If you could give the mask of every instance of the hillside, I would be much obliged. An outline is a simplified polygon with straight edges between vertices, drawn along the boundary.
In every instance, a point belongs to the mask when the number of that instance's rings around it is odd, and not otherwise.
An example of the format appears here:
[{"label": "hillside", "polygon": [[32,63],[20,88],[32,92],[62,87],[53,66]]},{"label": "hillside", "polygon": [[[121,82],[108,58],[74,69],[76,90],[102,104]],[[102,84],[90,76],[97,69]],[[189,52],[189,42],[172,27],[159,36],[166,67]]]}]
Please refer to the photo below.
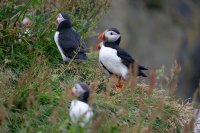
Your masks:
[{"label": "hillside", "polygon": [[[90,48],[89,61],[85,62],[79,62],[73,61],[64,65],[54,42],[53,37],[56,27],[54,23],[55,17],[61,9],[70,14],[74,28],[86,39],[92,34],[95,27],[101,17],[109,7],[109,0],[101,0],[93,1],[87,0],[83,2],[78,0],[72,1],[66,1],[64,5],[58,0],[57,3],[52,4],[53,1],[41,1],[29,1],[25,4],[10,2],[5,2],[0,9],[0,28],[0,41],[2,42],[0,46],[0,93],[0,132],[68,132],[72,133],[83,132],[116,133],[121,132],[153,132],[157,133],[168,132],[174,132],[178,133],[184,131],[186,132],[192,129],[193,123],[192,119],[193,115],[192,105],[188,103],[179,103],[170,96],[170,92],[162,89],[169,86],[171,80],[166,80],[165,86],[156,89],[156,77],[163,77],[162,76],[162,71],[157,71],[157,76],[155,72],[151,71],[150,77],[148,78],[149,84],[144,84],[142,81],[138,82],[135,78],[131,76],[125,91],[121,92],[115,92],[112,85],[116,79],[115,77],[108,79],[104,74],[101,67],[98,63],[98,52]],[[69,118],[68,111],[72,97],[68,95],[68,90],[78,81],[82,81],[89,84],[91,91],[90,103],[95,112],[96,116],[88,130],[69,123]],[[19,25],[25,15],[32,20],[32,24],[27,27],[30,32],[25,32]]]},{"label": "hillside", "polygon": [[128,86],[124,92],[116,93],[113,88],[114,79],[108,80],[103,74],[100,67],[97,62],[97,55],[90,54],[90,61],[78,64],[74,62],[67,65],[59,64],[53,69],[49,67],[47,62],[43,61],[34,63],[25,71],[21,73],[19,77],[10,70],[4,70],[1,74],[1,110],[2,130],[7,130],[10,132],[34,132],[38,131],[45,132],[49,131],[56,132],[69,132],[85,131],[82,129],[77,129],[76,124],[68,129],[67,127],[69,122],[68,111],[70,103],[71,97],[68,97],[67,91],[78,81],[84,81],[90,84],[91,92],[90,104],[95,107],[95,112],[97,116],[93,124],[92,129],[101,132],[133,132],[131,131],[139,132],[143,131],[166,132],[173,130],[176,132],[180,132],[185,124],[190,121],[192,108],[190,104],[179,104],[167,95],[166,91],[154,89],[144,84],[138,84],[135,86]]}]

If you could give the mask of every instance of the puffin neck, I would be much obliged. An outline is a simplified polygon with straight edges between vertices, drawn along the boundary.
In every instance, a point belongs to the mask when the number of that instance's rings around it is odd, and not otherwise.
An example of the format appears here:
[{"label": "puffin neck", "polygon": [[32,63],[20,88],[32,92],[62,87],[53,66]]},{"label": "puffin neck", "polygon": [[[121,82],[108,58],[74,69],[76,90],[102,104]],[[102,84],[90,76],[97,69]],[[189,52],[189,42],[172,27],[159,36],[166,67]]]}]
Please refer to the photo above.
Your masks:
[{"label": "puffin neck", "polygon": [[121,40],[121,36],[116,42],[116,44],[118,44],[119,45]]},{"label": "puffin neck", "polygon": [[119,45],[115,42],[104,42],[104,46],[107,47],[109,47],[114,48],[118,46]]},{"label": "puffin neck", "polygon": [[58,31],[66,28],[71,28],[71,24],[70,20],[65,20],[63,21],[59,24],[57,29]]},{"label": "puffin neck", "polygon": [[119,39],[113,42],[105,41],[105,44],[112,44],[119,45],[121,40],[121,36]]},{"label": "puffin neck", "polygon": [[77,98],[79,99],[79,100],[83,102],[88,103],[89,92],[87,91],[85,92]]}]

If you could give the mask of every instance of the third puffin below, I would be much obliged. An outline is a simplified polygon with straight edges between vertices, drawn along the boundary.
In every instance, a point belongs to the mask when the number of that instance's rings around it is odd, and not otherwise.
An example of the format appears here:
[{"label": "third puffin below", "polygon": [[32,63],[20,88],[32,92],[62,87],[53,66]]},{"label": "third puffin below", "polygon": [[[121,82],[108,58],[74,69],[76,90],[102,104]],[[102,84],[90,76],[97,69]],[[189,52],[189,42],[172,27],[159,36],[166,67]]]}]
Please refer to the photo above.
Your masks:
[{"label": "third puffin below", "polygon": [[76,60],[88,60],[88,58],[86,54],[87,52],[87,48],[83,40],[82,40],[80,35],[76,32],[74,30],[72,27],[69,15],[63,13],[59,13],[56,21],[58,25],[57,30],[54,36],[54,39],[58,48],[59,51],[62,57],[64,62],[68,62],[70,60],[74,58]]},{"label": "third puffin below", "polygon": [[89,88],[87,84],[83,83],[77,83],[71,90],[72,94],[79,98],[74,100],[71,103],[69,114],[71,119],[72,123],[77,124],[83,127],[90,125],[92,118],[94,115],[94,114],[88,103],[89,93]]},{"label": "third puffin below", "polygon": [[[126,85],[125,79],[126,80],[129,68],[133,66],[135,62],[131,55],[128,53],[123,49],[119,47],[120,39],[121,41],[121,36],[119,32],[116,28],[112,28],[104,31],[104,32],[99,35],[98,39],[101,41],[97,46],[100,49],[99,54],[99,61],[102,65],[107,75],[111,75],[113,74],[119,76],[118,82],[116,83],[115,88],[116,91],[120,91],[124,89]],[[139,65],[138,66],[138,76],[147,77],[142,71],[143,70],[149,70],[143,66]],[[122,87],[120,89],[120,82],[122,78],[124,80],[123,83]]]}]

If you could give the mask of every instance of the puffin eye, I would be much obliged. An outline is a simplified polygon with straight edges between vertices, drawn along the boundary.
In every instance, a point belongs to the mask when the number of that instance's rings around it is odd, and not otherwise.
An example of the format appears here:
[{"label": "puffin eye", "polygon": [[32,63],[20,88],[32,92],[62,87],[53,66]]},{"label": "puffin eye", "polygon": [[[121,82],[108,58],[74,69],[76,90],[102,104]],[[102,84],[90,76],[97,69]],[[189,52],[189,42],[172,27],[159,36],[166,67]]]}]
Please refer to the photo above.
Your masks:
[{"label": "puffin eye", "polygon": [[112,31],[111,34],[112,35],[113,35]]}]

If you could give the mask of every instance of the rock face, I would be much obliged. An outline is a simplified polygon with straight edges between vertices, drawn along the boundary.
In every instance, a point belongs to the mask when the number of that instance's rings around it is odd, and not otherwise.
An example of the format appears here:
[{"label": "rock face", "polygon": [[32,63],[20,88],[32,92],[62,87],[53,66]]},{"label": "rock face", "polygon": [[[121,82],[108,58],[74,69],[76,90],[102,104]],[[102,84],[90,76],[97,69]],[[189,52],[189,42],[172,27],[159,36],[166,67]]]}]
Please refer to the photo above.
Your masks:
[{"label": "rock face", "polygon": [[179,77],[178,84],[178,88],[176,92],[176,96],[183,98],[184,100],[188,99],[192,100],[192,99],[197,102],[197,106],[199,106],[200,98],[200,92],[199,88],[200,74],[200,29],[200,19],[198,16],[199,9],[200,5],[199,1],[194,0],[189,4],[183,2],[179,2],[177,8],[183,17],[184,20],[187,28],[182,32],[184,32],[184,36],[182,40],[181,46],[179,52],[179,56],[178,60],[181,65],[182,69]]},{"label": "rock face", "polygon": [[[183,42],[180,49],[179,60],[180,63],[182,67],[182,69],[179,77],[178,88],[176,92],[176,95],[179,97],[183,97],[181,98],[186,99],[191,98],[190,101],[193,99],[199,103],[200,101],[199,83],[200,79],[200,37],[199,39],[200,35],[199,33],[196,39],[196,36],[193,41],[189,41],[189,38],[185,38],[188,40],[183,40]],[[200,32],[200,29],[199,30]]]}]

